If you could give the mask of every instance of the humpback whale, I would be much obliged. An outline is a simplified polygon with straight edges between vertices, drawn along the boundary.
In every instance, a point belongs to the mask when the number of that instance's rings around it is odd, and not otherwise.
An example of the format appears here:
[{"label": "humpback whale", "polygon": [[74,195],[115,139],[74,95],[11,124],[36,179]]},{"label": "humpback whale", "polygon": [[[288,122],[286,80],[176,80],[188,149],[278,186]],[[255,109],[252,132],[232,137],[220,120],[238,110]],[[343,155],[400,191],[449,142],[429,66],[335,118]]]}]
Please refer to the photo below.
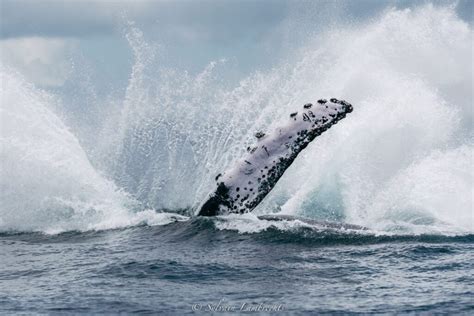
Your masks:
[{"label": "humpback whale", "polygon": [[301,151],[307,147],[310,142],[340,120],[353,110],[352,105],[346,101],[333,98],[328,101],[324,99],[318,100],[316,104],[309,103],[304,105],[301,109],[290,114],[287,123],[270,134],[259,131],[255,135],[257,140],[255,145],[247,148],[247,152],[244,157],[237,161],[232,168],[216,176],[216,189],[198,209],[197,216],[213,216],[234,213],[242,213],[251,212],[265,197],[273,188],[286,170],[293,162]]}]

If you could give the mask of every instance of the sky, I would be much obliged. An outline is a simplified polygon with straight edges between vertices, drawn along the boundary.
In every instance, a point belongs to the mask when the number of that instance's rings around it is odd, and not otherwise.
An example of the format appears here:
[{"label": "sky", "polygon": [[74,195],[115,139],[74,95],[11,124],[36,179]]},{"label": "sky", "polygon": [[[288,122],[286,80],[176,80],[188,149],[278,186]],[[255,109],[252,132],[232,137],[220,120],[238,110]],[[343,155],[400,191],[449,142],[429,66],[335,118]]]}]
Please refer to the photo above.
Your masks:
[{"label": "sky", "polygon": [[[100,91],[126,86],[133,63],[133,53],[127,40],[126,35],[132,25],[142,31],[146,41],[156,47],[160,55],[160,62],[165,65],[193,73],[202,70],[210,61],[225,59],[231,64],[230,75],[239,78],[251,72],[266,69],[277,63],[310,33],[321,31],[335,23],[370,19],[389,7],[404,8],[431,1],[381,0],[299,1],[267,0],[190,1],[108,0],[62,0],[0,0],[0,59],[3,64],[14,68],[35,84],[46,89],[65,90],[71,80],[77,80],[79,71],[81,76],[87,76]],[[434,1],[435,4],[454,3],[457,7],[458,14],[465,20],[472,24],[473,0]]]}]

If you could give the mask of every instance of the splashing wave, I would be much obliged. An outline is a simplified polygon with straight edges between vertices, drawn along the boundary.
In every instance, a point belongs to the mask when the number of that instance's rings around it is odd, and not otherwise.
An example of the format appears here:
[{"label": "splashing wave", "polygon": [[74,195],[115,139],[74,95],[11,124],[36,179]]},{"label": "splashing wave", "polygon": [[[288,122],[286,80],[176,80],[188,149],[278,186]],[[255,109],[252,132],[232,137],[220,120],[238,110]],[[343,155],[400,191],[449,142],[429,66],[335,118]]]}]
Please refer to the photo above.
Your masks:
[{"label": "splashing wave", "polygon": [[[202,73],[195,76],[159,65],[159,56],[154,45],[146,42],[140,30],[132,26],[127,34],[135,60],[125,98],[117,102],[121,107],[120,117],[105,120],[95,160],[91,162],[75,136],[51,109],[54,97],[34,87],[9,69],[2,67],[1,193],[0,230],[34,230],[54,232],[68,230],[106,229],[143,223],[162,224],[185,219],[175,215],[158,214],[149,209],[187,209],[195,207],[212,188],[212,178],[232,163],[252,141],[253,132],[272,128],[294,108],[321,96],[332,95],[347,99],[355,106],[354,113],[338,127],[315,141],[287,172],[273,191],[256,210],[257,215],[274,212],[350,222],[383,232],[448,234],[473,232],[472,103],[472,63],[472,28],[458,18],[452,8],[427,5],[414,9],[388,10],[370,23],[339,26],[315,35],[271,71],[255,73],[241,80],[237,87],[230,88],[218,74],[226,68],[225,60],[211,63]],[[227,222],[217,228],[232,225]]]}]

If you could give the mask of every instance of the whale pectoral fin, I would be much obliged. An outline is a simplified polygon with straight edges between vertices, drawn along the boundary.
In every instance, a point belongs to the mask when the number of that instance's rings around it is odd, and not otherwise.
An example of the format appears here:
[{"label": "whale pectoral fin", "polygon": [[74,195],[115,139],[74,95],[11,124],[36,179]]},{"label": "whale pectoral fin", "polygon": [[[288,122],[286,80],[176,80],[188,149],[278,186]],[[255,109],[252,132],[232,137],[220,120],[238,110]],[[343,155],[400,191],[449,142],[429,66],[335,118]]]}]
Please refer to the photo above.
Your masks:
[{"label": "whale pectoral fin", "polygon": [[221,175],[216,176],[217,188],[199,210],[198,215],[205,216],[212,216],[229,213],[243,213],[251,211],[257,206],[274,187],[283,174],[296,158],[299,153],[306,148],[312,140],[343,118],[352,111],[352,105],[344,101],[332,98],[329,102],[324,99],[319,100],[315,105],[308,103],[304,105],[301,112],[296,111],[290,114],[290,121],[270,135],[260,132],[255,135],[258,140],[258,145],[254,147],[248,147],[245,157],[237,161],[235,166]]}]

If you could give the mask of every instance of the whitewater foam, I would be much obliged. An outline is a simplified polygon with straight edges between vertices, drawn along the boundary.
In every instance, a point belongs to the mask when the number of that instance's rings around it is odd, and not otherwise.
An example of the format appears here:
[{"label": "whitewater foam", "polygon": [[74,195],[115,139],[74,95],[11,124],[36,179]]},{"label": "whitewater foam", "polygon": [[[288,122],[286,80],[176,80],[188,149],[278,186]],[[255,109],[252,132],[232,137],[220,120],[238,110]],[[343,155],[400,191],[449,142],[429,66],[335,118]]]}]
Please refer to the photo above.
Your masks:
[{"label": "whitewater foam", "polygon": [[[312,217],[343,220],[376,229],[416,232],[473,232],[472,203],[473,170],[472,165],[472,92],[468,86],[471,81],[470,64],[472,34],[467,24],[458,19],[451,8],[442,8],[426,5],[413,10],[389,10],[380,19],[365,26],[356,26],[349,30],[339,30],[329,33],[327,40],[332,45],[305,48],[302,59],[292,71],[287,89],[305,94],[305,89],[340,95],[355,104],[354,114],[329,135],[325,135],[312,145],[278,185],[275,192],[258,209],[262,214],[273,208],[285,214],[299,214]],[[380,196],[396,202],[389,207],[400,208],[399,217],[381,211]],[[405,201],[402,187],[410,176],[418,183]],[[428,163],[425,157],[437,157],[438,151],[450,151],[450,159],[439,158],[438,163]],[[420,213],[433,219],[431,223],[419,219]],[[322,78],[311,78],[316,69]],[[453,167],[454,161],[463,165],[461,169]],[[446,215],[451,212],[455,214],[446,222]],[[299,79],[305,81],[300,90]]]},{"label": "whitewater foam", "polygon": [[[256,72],[232,88],[218,76],[226,67],[226,61],[212,62],[201,74],[194,75],[161,65],[155,45],[146,42],[143,32],[131,24],[127,35],[135,60],[125,98],[115,101],[122,111],[118,120],[114,114],[103,118],[104,130],[95,143],[94,157],[88,156],[77,138],[52,109],[57,101],[52,95],[38,89],[5,67],[1,69],[2,93],[0,230],[8,230],[57,232],[67,230],[105,229],[143,224],[158,225],[185,219],[157,213],[153,209],[183,209],[196,207],[213,188],[213,178],[242,156],[257,130],[272,130],[293,109],[324,95],[338,96],[354,103],[355,111],[334,130],[318,138],[288,170],[272,192],[255,211],[257,215],[277,212],[314,218],[344,221],[387,233],[428,234],[473,233],[473,187],[472,36],[472,28],[456,16],[454,8],[424,5],[413,9],[389,9],[370,22],[333,26],[324,32],[315,34],[272,70]],[[262,230],[269,223],[253,220],[243,231]],[[218,228],[238,226],[243,217],[216,224]]]},{"label": "whitewater foam", "polygon": [[0,173],[0,230],[39,231],[54,233],[71,230],[107,229],[135,225],[142,223],[153,225],[165,224],[178,219],[176,214],[160,214],[150,210],[138,212],[133,211],[137,203],[93,168],[77,139],[63,123],[59,117],[52,112],[51,107],[55,100],[52,96],[28,83],[18,74],[11,70],[1,67],[0,76],[2,84],[1,130]]}]

